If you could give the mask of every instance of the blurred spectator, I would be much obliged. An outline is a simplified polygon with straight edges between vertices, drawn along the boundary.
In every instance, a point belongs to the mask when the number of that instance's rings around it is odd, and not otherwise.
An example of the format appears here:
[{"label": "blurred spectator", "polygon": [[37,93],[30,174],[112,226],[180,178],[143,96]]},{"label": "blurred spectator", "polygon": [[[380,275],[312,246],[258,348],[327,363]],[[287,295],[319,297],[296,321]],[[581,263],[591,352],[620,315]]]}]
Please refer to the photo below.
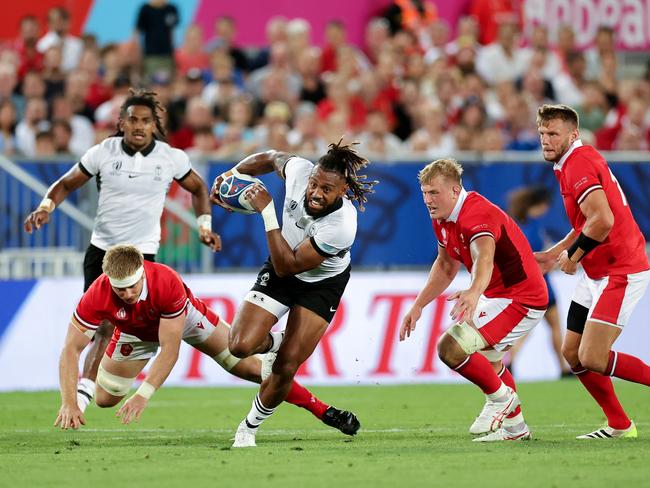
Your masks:
[{"label": "blurred spectator", "polygon": [[348,85],[348,80],[338,76],[332,76],[328,81],[326,87],[326,98],[321,101],[317,106],[317,112],[320,120],[325,121],[334,113],[337,112],[345,116],[347,123],[347,128],[354,133],[361,131],[364,127],[366,116],[366,111],[362,100],[356,94],[352,94]]},{"label": "blurred spectator", "polygon": [[270,61],[267,65],[251,73],[247,85],[250,92],[257,98],[261,98],[262,94],[263,86],[268,78],[273,76],[281,83],[285,86],[285,90],[293,97],[297,99],[299,95],[301,87],[301,81],[299,75],[292,70],[289,61],[289,54],[286,42],[278,42],[271,46]]},{"label": "blurred spectator", "polygon": [[21,89],[21,101],[15,106],[18,111],[18,118],[21,120],[24,114],[25,101],[31,98],[45,98],[46,87],[45,82],[41,74],[35,71],[31,71],[26,73],[23,79]]},{"label": "blurred spectator", "polygon": [[451,56],[456,56],[461,47],[471,47],[476,52],[480,46],[478,42],[478,25],[476,17],[471,15],[460,17],[456,26],[456,38],[448,43],[446,50],[447,54]]},{"label": "blurred spectator", "polygon": [[20,80],[29,71],[33,70],[40,71],[42,68],[42,61],[43,55],[37,50],[37,43],[40,36],[40,25],[38,19],[33,15],[27,15],[20,19],[20,30],[18,38],[14,40],[12,48],[17,52],[19,59],[18,71],[17,73]]},{"label": "blurred spectator", "polygon": [[488,45],[481,48],[478,53],[476,61],[476,68],[481,77],[491,85],[503,80],[513,81],[521,77],[527,69],[530,62],[531,54],[530,49],[518,47],[518,35],[517,24],[510,18],[499,23],[498,30],[498,37],[496,41]]},{"label": "blurred spectator", "polygon": [[506,136],[506,141],[505,150],[522,151],[532,151],[540,148],[540,142],[535,121],[535,112],[530,110],[525,98],[522,94],[518,93],[507,100],[503,131]]},{"label": "blurred spectator", "polygon": [[16,146],[19,152],[28,157],[33,157],[36,153],[36,136],[39,131],[45,130],[49,130],[50,125],[47,119],[47,104],[43,98],[29,98],[26,103],[25,113],[23,118],[16,127]]},{"label": "blurred spectator", "polygon": [[504,22],[513,23],[517,26],[519,25],[520,13],[517,0],[471,0],[469,11],[472,16],[476,18],[478,25],[478,41],[483,45],[488,45],[494,43],[499,36],[500,27]]},{"label": "blurred spectator", "polygon": [[557,30],[556,53],[562,64],[562,70],[567,71],[567,60],[569,56],[569,53],[576,51],[575,38],[575,33],[571,25],[567,24],[561,24]]},{"label": "blurred spectator", "polygon": [[556,51],[550,49],[547,26],[541,25],[537,25],[533,27],[531,38],[531,47],[534,53],[539,59],[537,62],[542,73],[545,79],[551,79],[562,71],[563,63]]},{"label": "blurred spectator", "polygon": [[325,27],[325,42],[322,50],[320,67],[322,73],[336,72],[339,71],[339,65],[343,59],[355,67],[366,69],[369,65],[369,63],[361,51],[347,42],[347,31],[343,22],[339,20],[330,20]]},{"label": "blurred spectator", "polygon": [[403,154],[403,148],[401,140],[389,131],[389,123],[384,113],[379,110],[373,110],[367,113],[365,129],[359,136],[360,150],[363,154],[367,154],[373,157],[385,160],[392,159],[399,159]]},{"label": "blurred spectator", "polygon": [[205,127],[212,127],[214,122],[212,112],[209,105],[200,98],[199,94],[188,98],[183,125],[177,130],[169,135],[169,141],[172,146],[181,149],[186,149],[194,145],[194,133],[199,129]]},{"label": "blurred spectator", "polygon": [[429,26],[427,30],[429,37],[429,41],[425,51],[424,60],[427,64],[432,64],[436,59],[447,57],[447,47],[449,40],[449,26],[445,20],[438,19]]},{"label": "blurred spectator", "polygon": [[251,59],[249,63],[250,72],[266,66],[270,62],[271,48],[275,43],[283,43],[287,41],[287,19],[281,16],[277,16],[270,18],[266,25],[266,33],[267,45],[258,50],[258,51]]},{"label": "blurred spectator", "polygon": [[233,71],[234,66],[231,58],[223,53],[214,51],[211,57],[212,63],[212,80],[203,88],[202,97],[217,113],[223,113],[224,109],[231,100],[243,93],[242,87],[235,83],[235,75]]},{"label": "blurred spectator", "polygon": [[47,129],[43,129],[38,131],[34,138],[34,152],[29,156],[33,156],[41,158],[56,156],[56,149],[53,135],[51,130]]},{"label": "blurred spectator", "polygon": [[309,47],[301,52],[298,59],[297,69],[301,79],[301,83],[300,100],[311,102],[317,104],[326,97],[325,86],[320,75],[320,53],[317,47]]},{"label": "blurred spectator", "polygon": [[23,112],[24,104],[24,100],[22,96],[16,92],[18,81],[16,69],[13,65],[6,63],[2,63],[0,66],[0,103],[6,101],[10,101],[17,110],[21,113]]},{"label": "blurred spectator", "polygon": [[65,86],[63,94],[67,102],[72,113],[80,115],[92,122],[94,121],[94,110],[92,106],[87,103],[89,91],[89,77],[87,73],[81,70],[76,70],[68,73],[65,82]]},{"label": "blurred spectator", "polygon": [[498,127],[492,126],[484,129],[479,138],[474,144],[473,149],[483,153],[488,152],[496,152],[503,151],[505,145],[503,132]]},{"label": "blurred spectator", "polygon": [[[602,25],[597,29],[594,41],[594,46],[585,51],[586,69],[586,78],[590,80],[599,79],[608,67],[603,64],[604,58],[614,57],[615,64],[621,67],[619,56],[616,49],[615,33],[613,27]],[[613,74],[615,78],[619,77],[620,73],[615,70],[609,74]]]},{"label": "blurred spectator", "polygon": [[83,43],[80,38],[73,36],[69,34],[70,22],[70,15],[67,9],[63,7],[53,7],[48,12],[48,31],[38,42],[36,46],[38,51],[44,55],[54,47],[60,49],[60,69],[63,71],[69,71],[76,68],[83,50]]},{"label": "blurred spectator", "polygon": [[45,82],[46,88],[45,96],[48,100],[57,95],[63,93],[65,76],[61,66],[62,58],[62,52],[60,47],[53,45],[45,51],[44,55],[42,75]]},{"label": "blurred spectator", "polygon": [[369,61],[376,66],[378,60],[379,54],[389,45],[391,40],[390,35],[390,29],[388,21],[385,18],[373,17],[366,26],[364,39],[365,43],[364,52]]},{"label": "blurred spectator", "polygon": [[292,116],[292,111],[288,104],[282,101],[276,100],[270,102],[265,106],[263,115],[259,122],[254,128],[254,140],[262,147],[270,146],[270,140],[271,134],[274,128],[279,125],[285,125],[290,123]]},{"label": "blurred spectator", "polygon": [[645,151],[649,149],[650,145],[650,113],[648,109],[648,100],[636,97],[629,101],[626,114],[622,119],[613,147],[614,150],[626,150]]},{"label": "blurred spectator", "polygon": [[290,63],[295,70],[298,70],[299,60],[303,52],[311,48],[311,27],[308,21],[302,18],[297,18],[289,21],[287,25],[287,43],[289,54]]},{"label": "blurred spectator", "polygon": [[[527,101],[529,109],[534,113],[536,112],[537,108],[544,104],[553,103],[552,93],[553,94],[552,84],[547,80],[543,76],[539,70],[529,69],[526,73],[521,81],[521,90],[523,95]],[[581,120],[580,118],[582,127],[582,117]]]},{"label": "blurred spectator", "polygon": [[575,107],[576,111],[578,112],[581,129],[586,129],[594,132],[600,129],[604,124],[608,109],[608,104],[605,94],[600,85],[596,82],[587,82],[584,86],[582,91],[584,96],[581,104]]},{"label": "blurred spectator", "polygon": [[11,157],[16,151],[16,145],[17,147],[15,132],[17,121],[17,112],[15,107],[9,98],[2,101],[0,101],[0,153]]},{"label": "blurred spectator", "polygon": [[456,149],[455,141],[452,135],[446,131],[444,114],[439,106],[429,104],[419,108],[419,122],[421,126],[410,136],[406,142],[406,148],[417,156],[424,156],[431,160],[442,157],[446,157],[453,154]]},{"label": "blurred spectator", "polygon": [[[194,133],[193,142],[192,146],[186,149],[185,151],[192,162],[193,167],[198,166],[197,160],[212,158],[217,147],[217,140],[214,134],[212,127],[208,126],[197,128]],[[205,172],[199,171],[200,174]]]},{"label": "blurred spectator", "polygon": [[578,51],[573,51],[568,54],[566,61],[566,72],[559,73],[552,81],[554,92],[559,103],[565,104],[571,106],[578,106],[582,104],[583,100],[583,95],[582,90],[586,82],[585,74],[586,68],[586,63],[583,53]]},{"label": "blurred spectator", "polygon": [[[61,119],[53,119],[51,131],[54,146],[54,150],[57,155],[66,156],[73,156],[77,158],[81,157],[79,153],[74,152],[70,150],[70,146],[72,137],[72,127],[68,121]],[[91,143],[87,148],[91,147],[94,141],[91,141]]]},{"label": "blurred spectator", "polygon": [[269,131],[267,136],[266,143],[263,147],[265,147],[279,151],[285,152],[289,152],[291,149],[290,145],[288,141],[289,126],[288,124],[278,123],[280,124],[275,124],[269,127]]},{"label": "blurred spectator", "polygon": [[287,140],[293,151],[298,154],[307,155],[313,155],[320,154],[327,150],[327,145],[319,133],[319,125],[315,105],[310,102],[303,102],[297,108],[294,119],[294,127],[289,132],[287,136]]},{"label": "blurred spectator", "polygon": [[203,32],[200,26],[196,24],[191,24],[187,29],[185,33],[184,42],[180,47],[175,50],[174,55],[175,63],[177,71],[180,75],[186,75],[190,69],[199,69],[203,71],[208,69],[210,60],[209,56],[203,49]]},{"label": "blurred spectator", "polygon": [[[88,149],[94,145],[95,138],[93,126],[87,117],[80,115],[74,113],[72,109],[73,104],[65,96],[58,96],[53,99],[52,104],[52,114],[51,119],[66,124],[69,129],[70,134],[65,148],[67,152],[73,154],[77,157],[81,157]],[[57,152],[61,152],[58,144],[61,140],[53,125],[52,129],[57,143]]]},{"label": "blurred spectator", "polygon": [[398,99],[393,104],[393,112],[395,115],[395,123],[393,133],[402,140],[406,140],[413,132],[413,122],[417,113],[421,106],[421,99],[417,83],[411,79],[406,79],[402,81],[398,94]]},{"label": "blurred spectator", "polygon": [[176,6],[164,0],[151,0],[146,4],[142,5],[137,15],[136,32],[142,36],[143,70],[146,79],[154,73],[166,70],[170,75],[174,72],[173,49],[173,29],[181,22]]},{"label": "blurred spectator", "polygon": [[130,79],[125,75],[120,75],[115,80],[113,86],[113,93],[111,98],[97,107],[94,113],[94,119],[96,124],[100,127],[109,127],[113,129],[118,120],[120,111],[120,107],[127,98],[131,84]]},{"label": "blurred spectator", "polygon": [[236,68],[242,72],[247,73],[250,69],[248,59],[243,50],[236,46],[235,40],[236,34],[236,26],[234,18],[227,16],[220,16],[216,19],[215,26],[215,36],[208,44],[207,51],[211,52],[215,49],[223,49],[233,60]]}]

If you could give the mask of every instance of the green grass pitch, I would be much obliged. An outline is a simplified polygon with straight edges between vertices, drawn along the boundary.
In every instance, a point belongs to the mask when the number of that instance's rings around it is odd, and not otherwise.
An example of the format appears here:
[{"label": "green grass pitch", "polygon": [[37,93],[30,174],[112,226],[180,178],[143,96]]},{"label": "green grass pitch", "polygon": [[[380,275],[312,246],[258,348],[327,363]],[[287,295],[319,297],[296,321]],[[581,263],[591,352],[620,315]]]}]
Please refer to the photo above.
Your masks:
[{"label": "green grass pitch", "polygon": [[432,385],[312,388],[326,402],[357,412],[363,426],[358,436],[349,438],[320,423],[307,412],[285,403],[261,428],[255,449],[230,449],[233,432],[250,405],[256,390],[249,388],[164,388],[155,395],[139,423],[123,427],[114,416],[115,409],[88,408],[86,428],[65,432],[51,427],[59,404],[58,392],[0,394],[0,487],[204,487],[406,487],[433,486],[456,487],[577,487],[650,486],[650,390],[642,386],[616,382],[621,400],[638,425],[639,438],[613,441],[577,441],[574,437],[598,427],[605,419],[580,385],[575,379],[555,382],[522,384],[519,390],[525,414],[534,436],[532,441],[491,444],[472,443],[467,430],[482,405],[482,396],[472,385]]}]

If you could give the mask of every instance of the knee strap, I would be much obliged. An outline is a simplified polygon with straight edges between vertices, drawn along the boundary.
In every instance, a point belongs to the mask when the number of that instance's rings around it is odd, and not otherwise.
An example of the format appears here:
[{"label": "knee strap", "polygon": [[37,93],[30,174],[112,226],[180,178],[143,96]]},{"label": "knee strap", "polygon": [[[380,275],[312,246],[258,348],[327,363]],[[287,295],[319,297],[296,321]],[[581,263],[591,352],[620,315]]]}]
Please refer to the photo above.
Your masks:
[{"label": "knee strap", "polygon": [[121,397],[125,396],[128,392],[136,377],[130,378],[126,378],[107,372],[100,364],[99,368],[96,383],[108,393],[114,396]]},{"label": "knee strap", "polygon": [[589,312],[588,308],[572,300],[567,316],[567,330],[582,334],[584,330],[585,324],[587,320]]},{"label": "knee strap", "polygon": [[454,339],[460,346],[465,353],[469,355],[473,354],[475,352],[479,351],[487,346],[485,340],[475,328],[465,322],[452,325],[449,329],[445,332]]},{"label": "knee strap", "polygon": [[229,371],[237,365],[241,359],[236,357],[231,354],[228,348],[227,348],[212,358],[223,368],[227,371]]}]

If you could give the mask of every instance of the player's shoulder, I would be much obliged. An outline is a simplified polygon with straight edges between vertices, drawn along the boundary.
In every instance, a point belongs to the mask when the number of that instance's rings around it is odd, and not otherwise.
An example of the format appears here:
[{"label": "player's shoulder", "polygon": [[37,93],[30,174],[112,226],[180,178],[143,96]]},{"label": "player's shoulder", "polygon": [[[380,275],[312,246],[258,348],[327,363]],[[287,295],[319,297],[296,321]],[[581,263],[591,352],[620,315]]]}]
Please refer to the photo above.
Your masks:
[{"label": "player's shoulder", "polygon": [[284,167],[284,171],[285,175],[289,172],[297,173],[301,171],[309,172],[314,167],[314,163],[307,159],[296,155],[291,155],[286,161]]},{"label": "player's shoulder", "polygon": [[155,142],[154,153],[161,154],[174,160],[179,160],[183,161],[186,160],[190,160],[186,152],[180,149],[173,147],[166,142],[161,140],[156,140]]},{"label": "player's shoulder", "polygon": [[592,146],[588,145],[583,145],[574,149],[567,159],[567,169],[569,174],[592,167],[602,167],[607,165],[606,161],[602,155]]},{"label": "player's shoulder", "polygon": [[491,213],[495,209],[499,209],[496,205],[484,196],[477,192],[473,191],[469,191],[463,206],[464,212],[460,213],[462,217],[469,218],[480,217],[487,213]]},{"label": "player's shoulder", "polygon": [[180,277],[177,272],[170,267],[164,264],[144,260],[144,264],[145,274],[147,279],[151,282],[166,282],[180,280]]},{"label": "player's shoulder", "polygon": [[91,155],[95,157],[109,157],[121,154],[121,147],[122,137],[111,136],[106,138],[100,142],[91,147],[86,151],[85,156]]}]

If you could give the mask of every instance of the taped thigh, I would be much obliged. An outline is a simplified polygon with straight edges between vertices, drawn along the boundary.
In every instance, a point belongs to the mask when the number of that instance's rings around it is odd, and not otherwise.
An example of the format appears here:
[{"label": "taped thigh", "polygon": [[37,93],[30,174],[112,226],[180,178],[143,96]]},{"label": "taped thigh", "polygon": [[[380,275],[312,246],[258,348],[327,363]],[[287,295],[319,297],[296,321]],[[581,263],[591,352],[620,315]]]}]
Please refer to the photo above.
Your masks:
[{"label": "taped thigh", "polygon": [[459,344],[461,348],[466,354],[470,355],[486,347],[487,343],[481,334],[473,327],[465,322],[452,325],[445,333],[453,338]]},{"label": "taped thigh", "polygon": [[114,396],[121,397],[125,396],[128,392],[136,377],[130,378],[126,378],[107,372],[100,364],[99,368],[96,383],[108,393]]},{"label": "taped thigh", "polygon": [[229,371],[237,365],[241,359],[236,357],[231,354],[228,348],[227,348],[212,358],[219,364],[219,365],[227,371]]}]

